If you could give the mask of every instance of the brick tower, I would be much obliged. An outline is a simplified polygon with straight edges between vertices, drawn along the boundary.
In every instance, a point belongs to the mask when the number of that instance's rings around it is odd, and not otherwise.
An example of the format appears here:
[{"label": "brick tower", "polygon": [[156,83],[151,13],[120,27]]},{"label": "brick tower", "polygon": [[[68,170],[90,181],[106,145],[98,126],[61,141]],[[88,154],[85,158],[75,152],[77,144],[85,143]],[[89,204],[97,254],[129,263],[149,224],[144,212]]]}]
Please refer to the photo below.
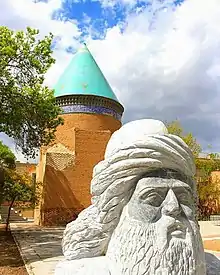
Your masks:
[{"label": "brick tower", "polygon": [[37,170],[37,180],[43,182],[43,187],[42,198],[40,206],[35,209],[35,222],[42,225],[54,225],[65,224],[69,221],[77,216],[79,212],[90,205],[90,183],[92,176],[93,166],[103,159],[105,148],[110,137],[113,132],[121,127],[121,118],[124,110],[123,106],[119,103],[115,95],[87,47],[83,45],[74,56],[72,60],[63,73],[55,86],[55,94],[57,103],[63,110],[64,125],[58,127],[56,134],[56,140],[48,148],[41,148],[40,160]]}]

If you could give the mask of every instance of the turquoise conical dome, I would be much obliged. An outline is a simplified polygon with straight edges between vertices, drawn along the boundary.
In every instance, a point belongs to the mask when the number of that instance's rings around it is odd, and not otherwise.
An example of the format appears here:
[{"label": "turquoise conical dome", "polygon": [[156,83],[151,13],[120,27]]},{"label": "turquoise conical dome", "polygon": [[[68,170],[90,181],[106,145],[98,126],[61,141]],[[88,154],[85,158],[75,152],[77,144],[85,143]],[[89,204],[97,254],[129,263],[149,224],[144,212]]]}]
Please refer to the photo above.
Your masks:
[{"label": "turquoise conical dome", "polygon": [[99,67],[85,44],[78,51],[74,56],[70,63],[64,71],[54,88],[55,92],[55,97],[65,96],[72,95],[90,95],[99,96],[111,99],[117,101],[118,100]]},{"label": "turquoise conical dome", "polygon": [[120,121],[124,111],[123,107],[118,100],[107,81],[93,57],[85,44],[83,45],[74,56],[72,60],[62,74],[54,88],[55,91],[56,103],[62,110],[64,114],[85,113],[90,114],[95,114],[111,116]]}]

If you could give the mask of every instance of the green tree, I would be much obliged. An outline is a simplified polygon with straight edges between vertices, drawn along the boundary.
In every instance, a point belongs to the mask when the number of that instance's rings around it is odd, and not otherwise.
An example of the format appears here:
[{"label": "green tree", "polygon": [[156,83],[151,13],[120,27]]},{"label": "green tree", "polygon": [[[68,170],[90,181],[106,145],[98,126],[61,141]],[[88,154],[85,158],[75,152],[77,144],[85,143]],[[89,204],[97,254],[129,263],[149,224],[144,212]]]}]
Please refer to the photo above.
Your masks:
[{"label": "green tree", "polygon": [[210,215],[214,214],[219,213],[220,205],[220,199],[219,201],[220,195],[220,182],[219,178],[212,177],[212,176],[207,174],[206,176],[205,173],[202,177],[198,177],[197,180],[197,190],[199,195],[198,198],[198,209],[199,219],[202,220],[209,219]]},{"label": "green tree", "polygon": [[15,156],[9,147],[3,144],[1,140],[0,142],[0,169],[7,168],[14,168],[15,166],[16,157]]},{"label": "green tree", "polygon": [[26,156],[35,157],[36,150],[42,145],[48,145],[54,136],[57,126],[62,123],[62,119],[58,116],[61,110],[55,104],[54,91],[43,85],[45,74],[55,61],[52,57],[52,52],[51,47],[53,39],[52,33],[43,39],[39,40],[39,31],[28,27],[26,31],[13,31],[1,25],[0,30],[0,120],[0,132],[3,132],[15,139],[17,145]]},{"label": "green tree", "polygon": [[15,168],[15,160],[16,160],[15,156],[11,150],[10,149],[10,148],[5,145],[0,141],[0,207],[2,202],[3,196],[3,192],[5,173],[5,169],[9,168],[11,169]]},{"label": "green tree", "polygon": [[174,120],[174,121],[166,123],[166,127],[167,127],[169,133],[172,134],[176,135],[182,138],[188,146],[189,146],[193,153],[195,157],[199,157],[198,156],[201,151],[201,147],[198,143],[196,139],[193,135],[192,133],[185,133],[180,122],[178,120]]},{"label": "green tree", "polygon": [[[198,158],[199,154],[201,151],[201,147],[192,133],[185,133],[179,121],[176,120],[166,124],[169,133],[174,134],[182,138],[191,149],[193,153],[195,158],[195,162],[197,170],[196,180],[197,184],[198,200],[198,215],[200,220],[209,219],[210,215],[218,213],[220,208],[220,203],[219,199],[220,195],[220,182],[219,178],[213,178],[211,172],[220,170],[220,164],[219,155],[215,153],[209,153],[209,159],[202,159]],[[211,146],[208,147],[211,148]]]},{"label": "green tree", "polygon": [[3,191],[4,202],[5,201],[9,202],[8,214],[6,224],[6,230],[8,230],[8,225],[9,227],[11,208],[12,208],[14,203],[16,202],[20,203],[24,202],[26,203],[28,202],[33,208],[37,202],[38,204],[39,196],[39,192],[37,192],[37,190],[36,185],[32,183],[31,176],[26,173],[21,174],[12,169],[6,169],[5,177],[5,181]]}]

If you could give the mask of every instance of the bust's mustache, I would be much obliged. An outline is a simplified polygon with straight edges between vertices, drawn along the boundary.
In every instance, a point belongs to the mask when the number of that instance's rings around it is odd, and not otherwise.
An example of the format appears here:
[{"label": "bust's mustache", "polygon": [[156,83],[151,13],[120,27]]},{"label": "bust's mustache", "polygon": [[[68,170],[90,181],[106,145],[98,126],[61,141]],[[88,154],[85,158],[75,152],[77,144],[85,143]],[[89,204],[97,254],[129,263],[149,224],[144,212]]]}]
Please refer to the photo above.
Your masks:
[{"label": "bust's mustache", "polygon": [[179,233],[179,231],[183,233],[185,236],[186,232],[186,227],[183,223],[179,221],[174,219],[174,221],[168,228],[168,234],[172,234],[171,235],[175,232],[178,231]]},{"label": "bust's mustache", "polygon": [[167,216],[165,217],[162,216],[156,223],[160,228],[161,224],[162,223],[163,223],[163,227],[166,229],[166,233],[169,234],[177,230],[186,233],[187,228],[187,224],[189,227],[189,224],[186,219],[175,218]]},{"label": "bust's mustache", "polygon": [[155,244],[156,245],[158,250],[162,253],[169,246],[169,242],[174,238],[179,240],[180,241],[187,241],[192,233],[190,235],[190,232],[192,232],[192,227],[190,223],[187,219],[188,218],[180,218],[182,217],[176,218],[168,216],[161,216],[161,217],[154,225],[156,233]]}]

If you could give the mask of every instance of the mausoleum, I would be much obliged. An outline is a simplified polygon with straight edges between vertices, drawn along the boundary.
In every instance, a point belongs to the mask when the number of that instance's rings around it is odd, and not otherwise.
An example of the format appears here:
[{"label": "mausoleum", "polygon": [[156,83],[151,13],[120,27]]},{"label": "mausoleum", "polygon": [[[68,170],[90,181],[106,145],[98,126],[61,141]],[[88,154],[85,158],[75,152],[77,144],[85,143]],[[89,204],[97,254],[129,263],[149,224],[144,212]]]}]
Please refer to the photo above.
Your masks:
[{"label": "mausoleum", "polygon": [[121,127],[121,118],[124,110],[93,57],[86,45],[83,45],[74,56],[72,60],[63,73],[54,88],[55,90],[56,101],[63,111],[62,116],[64,120],[64,125],[58,127],[56,134],[56,139],[48,148],[41,148],[40,161],[37,170],[37,181],[43,182],[42,200],[39,206],[35,211],[35,221],[41,225],[52,225],[65,224],[69,221],[76,218],[79,212],[90,205],[90,184],[92,177],[92,172],[93,168],[99,161],[103,159],[106,146],[113,132]]}]

